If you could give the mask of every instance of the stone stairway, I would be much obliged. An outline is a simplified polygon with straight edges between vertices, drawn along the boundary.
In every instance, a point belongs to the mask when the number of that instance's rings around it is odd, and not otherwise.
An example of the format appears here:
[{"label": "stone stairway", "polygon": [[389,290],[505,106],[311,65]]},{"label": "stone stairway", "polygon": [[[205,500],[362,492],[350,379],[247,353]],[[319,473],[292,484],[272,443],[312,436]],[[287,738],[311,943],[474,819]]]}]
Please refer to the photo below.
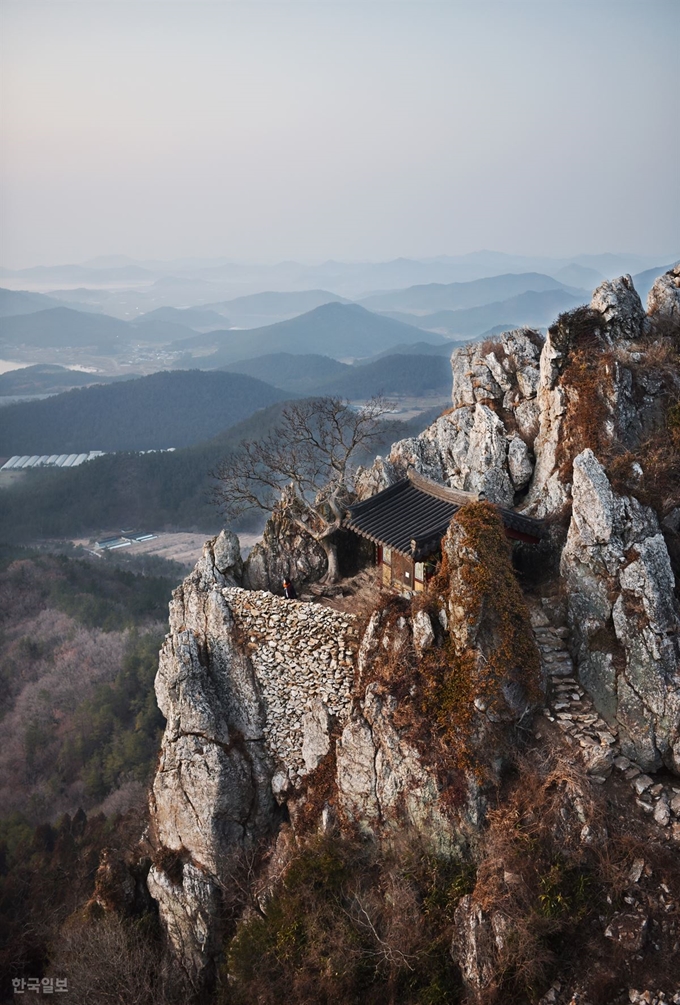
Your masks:
[{"label": "stone stairway", "polygon": [[617,751],[617,737],[596,711],[591,700],[576,679],[572,660],[566,644],[570,630],[564,625],[557,626],[546,624],[534,626],[534,634],[541,657],[543,672],[547,687],[547,704],[543,711],[545,716],[559,726],[569,743],[579,746],[581,757],[594,782],[602,784],[611,772]]},{"label": "stone stairway", "polygon": [[656,781],[628,758],[621,754],[617,733],[597,713],[590,698],[580,685],[575,675],[573,663],[568,647],[569,629],[558,617],[549,618],[543,609],[531,606],[531,612],[534,635],[539,650],[546,689],[546,706],[543,710],[544,716],[559,727],[568,743],[580,757],[594,784],[604,784],[614,769],[620,772],[631,785],[637,806],[673,839],[680,843],[680,778],[677,785],[664,781]]}]

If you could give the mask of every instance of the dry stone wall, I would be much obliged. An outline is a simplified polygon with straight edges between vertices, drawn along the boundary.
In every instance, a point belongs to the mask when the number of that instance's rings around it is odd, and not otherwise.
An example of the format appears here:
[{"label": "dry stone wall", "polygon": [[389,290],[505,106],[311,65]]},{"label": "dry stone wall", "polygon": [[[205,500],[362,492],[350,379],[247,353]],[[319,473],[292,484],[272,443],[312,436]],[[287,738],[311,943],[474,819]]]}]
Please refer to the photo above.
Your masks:
[{"label": "dry stone wall", "polygon": [[261,692],[265,712],[264,733],[267,745],[274,757],[283,762],[292,774],[304,772],[303,745],[305,716],[322,701],[330,715],[344,721],[349,715],[358,633],[355,617],[316,604],[285,600],[267,593],[234,588],[224,588],[221,593],[232,614],[235,629],[246,652]]}]

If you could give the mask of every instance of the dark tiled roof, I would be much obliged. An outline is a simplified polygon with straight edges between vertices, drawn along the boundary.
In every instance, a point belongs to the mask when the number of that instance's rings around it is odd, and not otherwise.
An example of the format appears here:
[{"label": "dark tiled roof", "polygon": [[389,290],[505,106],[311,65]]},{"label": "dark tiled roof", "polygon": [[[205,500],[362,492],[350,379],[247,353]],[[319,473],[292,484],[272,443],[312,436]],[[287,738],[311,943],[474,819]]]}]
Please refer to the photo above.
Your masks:
[{"label": "dark tiled roof", "polygon": [[[410,471],[409,476],[377,494],[349,508],[349,516],[344,523],[345,527],[377,543],[391,547],[405,556],[419,560],[436,550],[453,516],[463,504],[478,498],[475,494],[451,490]],[[509,536],[536,541],[543,535],[541,522],[498,506]]]}]

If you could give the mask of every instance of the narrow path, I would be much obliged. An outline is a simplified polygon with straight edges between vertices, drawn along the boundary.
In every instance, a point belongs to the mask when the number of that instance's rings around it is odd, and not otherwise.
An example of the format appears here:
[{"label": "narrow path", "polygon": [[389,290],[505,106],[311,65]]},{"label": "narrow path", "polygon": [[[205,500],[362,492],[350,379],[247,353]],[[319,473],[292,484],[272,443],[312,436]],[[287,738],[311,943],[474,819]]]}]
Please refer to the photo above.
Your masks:
[{"label": "narrow path", "polygon": [[535,604],[531,604],[533,630],[541,658],[542,668],[547,688],[544,716],[559,727],[568,743],[580,757],[593,783],[603,785],[614,770],[619,771],[630,784],[636,804],[640,811],[654,820],[665,836],[680,842],[680,781],[658,780],[647,774],[637,764],[621,754],[617,730],[603,720],[596,710],[591,699],[578,682],[568,646],[569,630],[559,617],[553,616],[551,623],[544,611]]}]

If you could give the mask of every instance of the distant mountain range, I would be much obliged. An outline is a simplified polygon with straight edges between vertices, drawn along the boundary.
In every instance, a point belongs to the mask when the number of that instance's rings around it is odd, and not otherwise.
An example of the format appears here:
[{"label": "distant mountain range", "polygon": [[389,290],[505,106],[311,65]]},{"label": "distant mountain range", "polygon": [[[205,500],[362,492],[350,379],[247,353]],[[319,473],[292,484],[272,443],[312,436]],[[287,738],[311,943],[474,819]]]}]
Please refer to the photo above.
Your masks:
[{"label": "distant mountain range", "polygon": [[[673,259],[673,255],[652,257],[632,254],[579,255],[565,258],[518,255],[483,250],[467,254],[416,259],[400,258],[385,262],[343,262],[330,260],[314,266],[288,260],[270,265],[237,263],[219,259],[178,259],[170,261],[135,261],[125,256],[102,256],[81,264],[46,266],[16,270],[0,268],[0,277],[6,279],[3,285],[49,293],[59,286],[61,297],[72,287],[72,299],[76,299],[75,287],[99,291],[98,306],[122,318],[132,305],[135,311],[149,311],[165,304],[178,307],[203,305],[228,301],[265,290],[294,291],[332,290],[333,296],[359,300],[377,291],[400,289],[421,284],[464,282],[511,273],[542,273],[568,285],[593,289],[601,277],[610,278],[625,273],[636,274],[653,268],[660,261]],[[117,292],[126,288],[131,292],[121,315]],[[267,314],[260,323],[281,319]],[[319,305],[310,303],[302,307],[301,312]]]},{"label": "distant mountain range", "polygon": [[362,400],[377,394],[419,396],[434,394],[449,394],[451,386],[450,346],[435,347],[420,343],[428,349],[434,349],[432,353],[407,353],[386,354],[366,362],[349,365],[328,357],[315,354],[295,355],[288,353],[277,353],[238,362],[224,368],[228,372],[244,373],[273,384],[295,395],[333,394],[353,400]]},{"label": "distant mountain range", "polygon": [[[51,308],[64,306],[62,300],[51,296],[23,291],[17,291],[0,288],[0,318],[34,313]],[[84,310],[92,312],[98,308],[76,301],[72,301],[67,305],[72,309]]]},{"label": "distant mountain range", "polygon": [[576,263],[572,263],[559,269],[553,273],[551,273],[552,277],[567,286],[583,289],[594,290],[606,277],[595,269],[591,268]]},{"label": "distant mountain range", "polygon": [[372,313],[359,305],[330,302],[295,318],[262,328],[245,331],[215,332],[176,343],[173,348],[195,351],[215,346],[214,353],[200,357],[200,366],[217,367],[241,360],[281,352],[326,355],[339,359],[369,356],[400,343],[422,341],[441,344],[447,340],[433,332],[426,338],[421,331],[411,325]]},{"label": "distant mountain range", "polygon": [[89,280],[96,280],[99,284],[150,281],[155,277],[153,272],[134,263],[112,268],[88,268],[82,265],[72,264],[57,266],[39,266],[17,270],[13,270],[0,267],[0,277],[14,277],[38,280],[47,283],[80,282],[85,283]]},{"label": "distant mountain range", "polygon": [[252,328],[261,327],[297,316],[330,302],[349,303],[347,299],[325,290],[312,289],[298,292],[279,292],[269,291],[245,296],[206,306],[225,310],[231,320],[230,324],[221,327]]},{"label": "distant mountain range", "polygon": [[42,401],[15,404],[3,408],[0,429],[0,455],[78,452],[94,449],[108,451],[156,449],[187,446],[210,438],[261,409],[286,398],[285,392],[245,375],[195,370],[191,371],[159,372],[145,377],[69,391]]},{"label": "distant mountain range", "polygon": [[[552,277],[538,273],[513,273],[462,283],[440,284],[432,283],[370,296],[362,301],[362,305],[371,310],[422,313],[449,310],[462,310],[506,300],[529,291],[540,292],[551,290],[565,291],[566,287]],[[583,295],[587,297],[587,291],[569,288],[567,292],[577,296]]]},{"label": "distant mountain range", "polygon": [[23,345],[39,347],[92,346],[113,354],[123,351],[130,338],[130,327],[127,323],[103,314],[91,314],[59,306],[29,314],[0,318],[0,346],[14,346]]},{"label": "distant mountain range", "polygon": [[[313,268],[290,262],[268,267],[186,261],[175,275],[160,263],[137,265],[115,256],[99,260],[97,265],[0,271],[21,282],[47,276],[63,282],[116,281],[116,287],[87,287],[53,290],[50,296],[25,290],[0,289],[0,344],[9,356],[12,347],[40,348],[87,347],[116,355],[140,345],[162,345],[191,354],[210,349],[220,353],[208,362],[203,351],[200,366],[219,366],[261,354],[290,351],[343,357],[369,356],[423,340],[423,336],[384,328],[388,321],[460,338],[474,337],[495,326],[548,325],[560,311],[589,300],[592,291],[605,274],[619,274],[644,259],[632,256],[580,256],[571,260],[532,259],[482,252],[471,255],[414,262],[405,258],[386,263],[324,263]],[[317,283],[337,275],[358,283],[361,276],[396,287],[367,295],[359,305]],[[444,271],[459,276],[471,269],[505,268],[503,272],[462,281],[420,283],[403,288],[406,275],[433,277]],[[307,289],[270,290],[233,297],[233,291],[270,279],[282,285],[309,282]],[[632,276],[643,301],[655,278],[671,266],[665,265],[638,271]],[[539,262],[553,271],[515,270],[519,265]],[[332,306],[339,313],[313,314]],[[223,290],[231,294],[221,300],[217,295]],[[275,329],[283,321],[289,328]]]},{"label": "distant mountain range", "polygon": [[0,318],[0,346],[69,347],[95,347],[104,353],[119,354],[135,343],[142,342],[165,344],[194,336],[196,332],[187,326],[157,319],[137,320],[133,322],[123,321],[105,314],[95,314],[62,306]]},{"label": "distant mountain range", "polygon": [[589,300],[591,296],[578,297],[560,288],[539,292],[526,292],[506,300],[464,310],[450,311],[441,311],[425,315],[417,315],[395,312],[390,312],[388,316],[394,320],[407,321],[424,329],[442,332],[452,337],[457,336],[475,337],[486,333],[491,328],[506,330],[522,326],[543,327],[553,322],[558,314],[571,309]]}]

